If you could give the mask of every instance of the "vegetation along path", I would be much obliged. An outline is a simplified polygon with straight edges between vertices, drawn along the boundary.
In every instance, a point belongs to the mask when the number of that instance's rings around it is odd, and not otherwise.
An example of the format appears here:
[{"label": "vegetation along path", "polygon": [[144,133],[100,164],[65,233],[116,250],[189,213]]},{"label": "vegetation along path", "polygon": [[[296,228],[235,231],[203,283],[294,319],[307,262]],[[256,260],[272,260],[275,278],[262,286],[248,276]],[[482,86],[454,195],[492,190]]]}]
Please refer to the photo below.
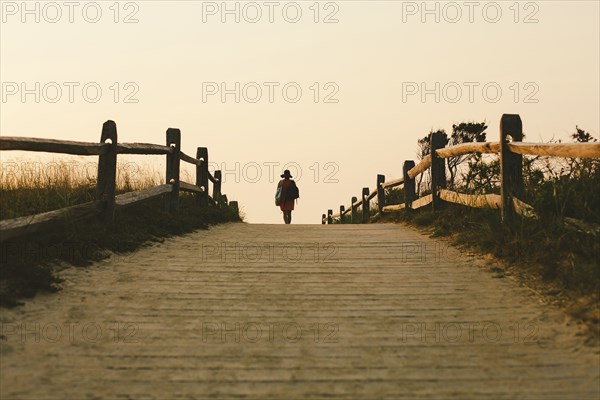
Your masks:
[{"label": "vegetation along path", "polygon": [[517,399],[596,399],[600,396],[598,348],[586,343],[580,327],[557,309],[540,303],[534,293],[482,267],[484,261],[402,225],[258,225],[228,224],[174,238],[127,256],[115,256],[86,269],[65,268],[63,290],[57,294],[39,295],[18,308],[0,311],[2,325],[0,390],[2,399],[109,399],[298,398]]}]

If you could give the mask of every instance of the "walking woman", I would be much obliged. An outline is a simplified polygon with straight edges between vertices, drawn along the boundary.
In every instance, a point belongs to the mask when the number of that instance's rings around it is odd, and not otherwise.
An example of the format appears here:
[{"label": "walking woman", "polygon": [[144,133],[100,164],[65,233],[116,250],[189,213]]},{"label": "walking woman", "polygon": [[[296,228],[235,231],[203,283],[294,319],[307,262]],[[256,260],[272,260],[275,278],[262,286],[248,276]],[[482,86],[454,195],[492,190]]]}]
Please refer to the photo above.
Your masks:
[{"label": "walking woman", "polygon": [[292,212],[294,209],[294,200],[299,197],[297,187],[295,181],[291,179],[292,177],[289,170],[285,170],[281,176],[282,180],[280,180],[278,184],[278,188],[281,188],[281,195],[280,208],[283,212],[283,216],[285,224],[290,224],[292,219]]}]

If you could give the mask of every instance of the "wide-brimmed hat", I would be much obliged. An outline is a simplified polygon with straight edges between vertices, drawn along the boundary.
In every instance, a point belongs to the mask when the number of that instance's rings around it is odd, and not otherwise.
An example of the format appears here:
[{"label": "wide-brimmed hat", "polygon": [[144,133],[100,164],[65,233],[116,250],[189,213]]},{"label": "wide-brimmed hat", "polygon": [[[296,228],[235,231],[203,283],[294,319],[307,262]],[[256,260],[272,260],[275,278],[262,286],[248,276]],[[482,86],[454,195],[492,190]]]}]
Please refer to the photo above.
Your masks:
[{"label": "wide-brimmed hat", "polygon": [[292,178],[291,174],[289,170],[285,170],[283,174],[279,176],[281,176],[281,178],[289,177],[287,178]]}]

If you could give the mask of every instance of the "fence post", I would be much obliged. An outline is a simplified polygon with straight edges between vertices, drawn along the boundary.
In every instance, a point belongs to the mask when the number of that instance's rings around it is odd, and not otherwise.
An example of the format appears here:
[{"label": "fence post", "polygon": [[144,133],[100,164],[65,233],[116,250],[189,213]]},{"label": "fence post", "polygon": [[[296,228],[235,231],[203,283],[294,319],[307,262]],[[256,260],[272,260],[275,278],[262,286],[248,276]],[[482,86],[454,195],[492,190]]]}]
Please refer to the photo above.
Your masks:
[{"label": "fence post", "polygon": [[179,129],[169,128],[166,133],[166,145],[173,150],[167,154],[166,167],[166,184],[172,184],[172,191],[166,195],[166,210],[171,213],[177,213],[179,206],[180,172],[180,157],[181,133]]},{"label": "fence post", "polygon": [[117,135],[116,122],[109,120],[103,124],[100,142],[105,143],[109,138],[111,142],[106,153],[99,156],[98,163],[97,179],[96,198],[101,201],[102,213],[102,217],[108,229],[112,229],[114,225],[115,202],[116,182],[117,150]]},{"label": "fence post", "polygon": [[326,214],[322,214],[322,221],[321,219],[322,224],[326,224]]},{"label": "fence post", "polygon": [[438,157],[436,151],[437,149],[444,148],[447,142],[447,137],[445,133],[439,131],[431,134],[430,142],[431,144],[431,179],[432,201],[432,207],[434,211],[439,209],[442,205],[442,201],[439,196],[439,189],[446,188],[445,159]]},{"label": "fence post", "polygon": [[331,210],[330,208],[327,213],[327,224],[332,224],[333,222],[332,216],[333,212],[332,208]]},{"label": "fence post", "polygon": [[340,205],[340,224],[344,224],[344,215],[345,207],[344,205]]},{"label": "fence post", "polygon": [[403,162],[404,195],[405,210],[412,210],[412,203],[416,197],[416,182],[414,178],[409,178],[408,171],[415,167],[415,162],[412,160],[407,160]]},{"label": "fence post", "polygon": [[220,199],[221,191],[221,186],[222,174],[221,170],[216,170],[214,173],[214,179],[215,181],[213,187],[213,198],[216,204],[218,204]]},{"label": "fence post", "polygon": [[370,202],[368,199],[369,193],[370,195],[369,188],[365,186],[362,190],[362,223],[369,223],[370,221]]},{"label": "fence post", "polygon": [[223,194],[221,197],[222,203],[220,205],[223,207],[228,207],[229,203],[228,200],[227,195]]},{"label": "fence post", "polygon": [[234,211],[237,215],[239,212],[239,208],[238,201],[232,201],[228,204],[231,206],[232,211]]},{"label": "fence post", "polygon": [[378,206],[378,210],[380,215],[382,214],[382,210],[385,205],[385,190],[382,186],[382,185],[385,181],[385,176],[383,175],[378,174],[377,177],[377,192]]},{"label": "fence post", "polygon": [[510,218],[514,215],[514,208],[512,202],[513,197],[521,198],[523,188],[523,180],[522,173],[523,155],[510,152],[507,145],[508,141],[521,142],[523,137],[522,120],[518,114],[503,114],[500,123],[500,141],[501,145],[500,158],[501,187],[502,205],[502,220],[504,221]]},{"label": "fence post", "polygon": [[355,204],[357,201],[357,196],[356,198],[355,196],[351,198],[351,221],[352,223],[356,223],[357,221],[357,207]]},{"label": "fence post", "polygon": [[208,151],[206,147],[198,147],[197,152],[196,159],[201,161],[200,165],[197,165],[196,170],[196,185],[205,189],[200,193],[198,195],[198,202],[200,206],[208,206],[208,198],[209,194],[208,181]]}]

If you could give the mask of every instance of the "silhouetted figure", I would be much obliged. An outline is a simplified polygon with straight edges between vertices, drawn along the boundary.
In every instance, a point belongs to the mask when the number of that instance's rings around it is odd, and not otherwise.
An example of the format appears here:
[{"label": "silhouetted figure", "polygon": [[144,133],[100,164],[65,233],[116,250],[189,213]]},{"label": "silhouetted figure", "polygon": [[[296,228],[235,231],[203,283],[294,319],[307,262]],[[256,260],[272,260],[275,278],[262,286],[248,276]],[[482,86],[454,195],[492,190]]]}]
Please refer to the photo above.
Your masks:
[{"label": "silhouetted figure", "polygon": [[291,179],[292,177],[289,170],[285,170],[281,176],[282,180],[279,181],[278,186],[278,193],[280,197],[279,205],[282,212],[285,224],[290,224],[292,219],[292,212],[294,209],[294,200],[299,197],[298,190],[295,181]]}]

